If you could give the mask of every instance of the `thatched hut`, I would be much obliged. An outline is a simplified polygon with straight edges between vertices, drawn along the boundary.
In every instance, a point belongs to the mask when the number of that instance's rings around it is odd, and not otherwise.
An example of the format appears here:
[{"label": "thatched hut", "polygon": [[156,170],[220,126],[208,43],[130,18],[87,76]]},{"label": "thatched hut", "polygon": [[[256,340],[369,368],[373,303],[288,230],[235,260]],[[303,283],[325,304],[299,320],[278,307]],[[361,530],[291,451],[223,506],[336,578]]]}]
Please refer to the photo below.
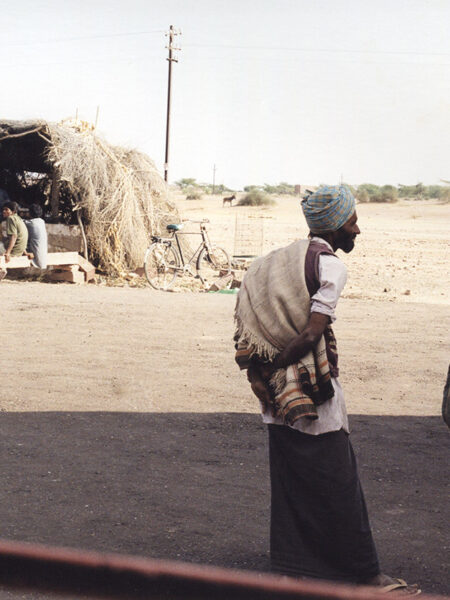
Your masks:
[{"label": "thatched hut", "polygon": [[168,199],[167,187],[152,161],[143,153],[108,144],[87,123],[72,120],[56,124],[43,121],[0,121],[0,187],[24,209],[35,201],[44,208],[45,220],[50,223],[79,224],[82,230],[89,258],[108,274],[119,274],[126,270],[142,265],[143,256],[151,235],[162,231],[166,223],[177,218],[176,208]]}]

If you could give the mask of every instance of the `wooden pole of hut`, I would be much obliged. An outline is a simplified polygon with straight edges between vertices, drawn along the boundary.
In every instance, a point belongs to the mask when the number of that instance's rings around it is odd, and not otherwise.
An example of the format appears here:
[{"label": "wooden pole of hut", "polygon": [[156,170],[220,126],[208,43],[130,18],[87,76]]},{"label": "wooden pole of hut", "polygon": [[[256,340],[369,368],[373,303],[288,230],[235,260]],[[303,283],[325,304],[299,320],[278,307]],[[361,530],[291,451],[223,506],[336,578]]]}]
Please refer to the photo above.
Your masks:
[{"label": "wooden pole of hut", "polygon": [[60,182],[60,178],[59,169],[54,166],[52,170],[51,200],[51,219],[57,221],[59,216],[59,202]]}]

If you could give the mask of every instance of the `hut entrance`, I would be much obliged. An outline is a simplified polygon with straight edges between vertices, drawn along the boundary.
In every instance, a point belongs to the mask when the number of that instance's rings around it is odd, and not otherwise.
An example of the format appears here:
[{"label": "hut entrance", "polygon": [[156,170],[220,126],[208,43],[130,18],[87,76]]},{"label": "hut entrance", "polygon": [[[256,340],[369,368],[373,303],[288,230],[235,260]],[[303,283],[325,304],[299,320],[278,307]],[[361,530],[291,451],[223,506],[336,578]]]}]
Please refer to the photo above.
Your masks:
[{"label": "hut entrance", "polygon": [[79,121],[67,121],[57,124],[40,121],[25,122],[13,121],[0,121],[0,190],[0,203],[4,197],[17,201],[24,213],[33,202],[42,206],[46,223],[80,227],[81,232],[85,231],[85,248],[89,250],[89,259],[105,272],[114,276],[142,265],[143,257],[151,235],[161,234],[167,224],[180,218],[176,209],[168,200],[167,187],[150,158],[137,151],[110,145],[99,137],[90,125]]}]

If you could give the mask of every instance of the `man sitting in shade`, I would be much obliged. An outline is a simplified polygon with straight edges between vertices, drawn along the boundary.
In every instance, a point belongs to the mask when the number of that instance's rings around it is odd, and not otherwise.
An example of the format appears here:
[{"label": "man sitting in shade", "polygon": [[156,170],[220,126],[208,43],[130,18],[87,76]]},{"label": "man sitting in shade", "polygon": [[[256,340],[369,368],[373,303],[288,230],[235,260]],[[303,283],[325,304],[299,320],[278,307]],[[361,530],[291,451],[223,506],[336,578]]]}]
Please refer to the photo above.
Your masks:
[{"label": "man sitting in shade", "polygon": [[[6,236],[0,244],[0,254],[4,254],[5,259],[5,263],[8,263],[12,257],[21,256],[26,253],[26,248],[28,240],[28,231],[21,217],[17,214],[19,208],[17,202],[9,201],[4,204],[2,210],[3,218],[6,219]],[[6,276],[6,269],[0,269],[0,280]]]},{"label": "man sitting in shade", "polygon": [[40,269],[45,269],[47,266],[48,240],[46,228],[44,220],[42,218],[43,211],[40,205],[36,204],[31,204],[29,211],[30,219],[26,219],[25,222],[28,232],[28,245],[27,250],[34,256],[31,260],[32,266],[36,267]]},{"label": "man sitting in shade", "polygon": [[339,383],[338,352],[331,325],[336,320],[335,309],[347,278],[346,266],[334,253],[340,249],[347,253],[351,252],[359,232],[354,198],[346,186],[323,186],[302,201],[302,208],[310,231],[309,240],[299,240],[254,261],[247,272],[238,295],[235,313],[236,329],[236,360],[241,369],[246,369],[252,389],[261,402],[263,421],[268,424],[271,486],[271,561],[273,570],[294,576],[326,579],[377,586],[387,592],[395,590],[407,595],[416,595],[421,591],[415,586],[381,573],[351,442],[343,391]]}]

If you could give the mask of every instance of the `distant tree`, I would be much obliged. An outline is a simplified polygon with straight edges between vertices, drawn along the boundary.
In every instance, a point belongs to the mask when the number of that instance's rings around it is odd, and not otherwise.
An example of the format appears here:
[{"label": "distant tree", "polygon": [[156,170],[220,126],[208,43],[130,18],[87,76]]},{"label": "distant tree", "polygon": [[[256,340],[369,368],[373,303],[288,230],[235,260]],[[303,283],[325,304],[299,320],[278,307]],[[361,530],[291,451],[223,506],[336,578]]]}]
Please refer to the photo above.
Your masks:
[{"label": "distant tree", "polygon": [[272,185],[265,183],[262,188],[264,192],[271,194],[288,194],[293,195],[295,192],[295,185],[292,185],[286,182],[282,182],[277,185]]},{"label": "distant tree", "polygon": [[434,185],[432,186],[426,186],[424,194],[426,198],[440,198],[443,189],[445,190],[444,186]]},{"label": "distant tree", "polygon": [[[217,194],[222,194],[226,192],[231,192],[235,191],[222,184],[218,184],[220,185],[215,185],[214,189],[214,193]],[[211,193],[213,193],[212,189],[212,185],[211,188]]]},{"label": "distant tree", "polygon": [[372,196],[374,196],[379,193],[379,186],[369,183],[363,183],[365,184],[360,184],[357,189],[357,194],[363,191],[364,190],[366,191],[369,197],[369,201]]},{"label": "distant tree", "polygon": [[446,202],[450,202],[450,187],[441,187],[440,196],[439,194],[439,199],[444,201]]},{"label": "distant tree", "polygon": [[356,198],[361,202],[372,202],[387,203],[396,202],[398,198],[398,191],[396,187],[391,185],[378,186],[374,184],[367,183],[359,185],[356,191]]},{"label": "distant tree", "polygon": [[253,191],[254,190],[262,191],[261,190],[261,186],[255,185],[246,185],[248,186],[244,186],[243,190],[248,193]]},{"label": "distant tree", "polygon": [[425,189],[425,197],[432,199],[437,199],[450,200],[450,186],[443,186],[435,185],[433,186],[427,186]]},{"label": "distant tree", "polygon": [[202,190],[198,188],[193,187],[189,187],[185,189],[186,197],[187,200],[196,200],[201,199],[202,195]]},{"label": "distant tree", "polygon": [[372,199],[373,202],[386,202],[390,203],[398,201],[398,191],[396,187],[391,185],[385,185],[380,187],[379,193],[375,195]]},{"label": "distant tree", "polygon": [[195,186],[196,184],[196,179],[194,178],[184,178],[175,182],[175,184],[179,186],[182,189],[184,189],[191,186]]},{"label": "distant tree", "polygon": [[426,189],[424,185],[422,183],[418,183],[417,185],[416,183],[416,196],[420,198],[421,198],[424,196],[425,190]]},{"label": "distant tree", "polygon": [[358,188],[355,195],[359,202],[364,203],[368,203],[370,200],[369,194],[368,194],[367,190]]},{"label": "distant tree", "polygon": [[235,191],[222,184],[216,184],[213,188],[213,185],[208,183],[195,183],[196,188],[201,190],[203,194],[211,195],[212,194],[222,194],[226,192],[231,192]]},{"label": "distant tree", "polygon": [[418,184],[410,186],[399,184],[399,196],[402,198],[415,198],[420,199],[424,197],[425,193],[425,187],[422,183],[418,183]]},{"label": "distant tree", "polygon": [[[262,188],[263,191],[268,194],[273,194],[277,193],[277,186],[272,185],[265,183]],[[243,190],[246,191],[248,190]]]}]

